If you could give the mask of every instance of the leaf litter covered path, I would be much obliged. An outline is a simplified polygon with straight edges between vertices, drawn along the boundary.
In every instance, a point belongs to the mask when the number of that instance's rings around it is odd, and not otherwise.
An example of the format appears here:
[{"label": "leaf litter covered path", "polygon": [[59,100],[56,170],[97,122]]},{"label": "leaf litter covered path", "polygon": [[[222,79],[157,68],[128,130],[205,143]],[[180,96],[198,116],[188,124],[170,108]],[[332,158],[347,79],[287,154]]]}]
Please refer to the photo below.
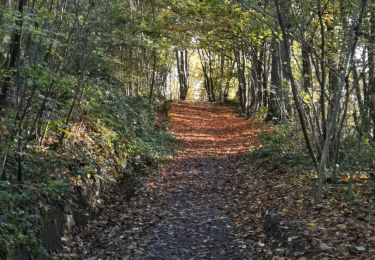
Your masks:
[{"label": "leaf litter covered path", "polygon": [[63,252],[56,258],[65,259],[262,259],[260,252],[258,243],[237,229],[238,224],[236,203],[238,194],[243,193],[237,190],[238,182],[234,176],[242,171],[245,163],[241,154],[258,144],[257,136],[260,132],[260,124],[236,115],[232,108],[216,104],[183,102],[175,102],[169,112],[170,128],[180,142],[180,151],[168,165],[153,172],[129,201],[117,194],[113,199],[116,201],[106,206],[98,220],[92,222],[74,238],[68,242]]}]

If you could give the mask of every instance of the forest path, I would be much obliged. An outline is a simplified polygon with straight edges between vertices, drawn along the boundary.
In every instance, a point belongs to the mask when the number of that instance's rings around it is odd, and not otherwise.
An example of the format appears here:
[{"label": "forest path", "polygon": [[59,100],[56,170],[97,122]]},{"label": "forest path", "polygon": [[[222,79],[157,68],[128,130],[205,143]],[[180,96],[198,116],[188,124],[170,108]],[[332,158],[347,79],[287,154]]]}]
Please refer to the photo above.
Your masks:
[{"label": "forest path", "polygon": [[117,202],[107,206],[98,220],[91,222],[80,236],[69,242],[70,248],[61,255],[61,259],[226,259],[261,259],[256,254],[257,242],[239,230],[236,218],[238,195],[242,193],[240,189],[238,174],[243,175],[247,169],[244,153],[251,148],[258,145],[258,135],[260,131],[260,124],[240,117],[229,107],[217,104],[184,102],[175,102],[169,112],[170,128],[182,145],[180,150],[168,165],[159,169],[149,176],[146,181],[129,202],[120,196],[116,198]]}]

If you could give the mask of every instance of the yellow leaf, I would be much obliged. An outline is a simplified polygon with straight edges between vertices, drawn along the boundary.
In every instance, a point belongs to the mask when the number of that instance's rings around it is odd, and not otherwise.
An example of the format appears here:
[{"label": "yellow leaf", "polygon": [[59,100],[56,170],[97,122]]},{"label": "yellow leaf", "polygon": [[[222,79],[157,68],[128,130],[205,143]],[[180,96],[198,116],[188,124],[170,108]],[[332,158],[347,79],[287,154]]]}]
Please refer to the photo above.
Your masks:
[{"label": "yellow leaf", "polygon": [[316,224],[312,222],[310,222],[309,224],[308,222],[308,227],[311,228],[315,228],[316,226]]}]

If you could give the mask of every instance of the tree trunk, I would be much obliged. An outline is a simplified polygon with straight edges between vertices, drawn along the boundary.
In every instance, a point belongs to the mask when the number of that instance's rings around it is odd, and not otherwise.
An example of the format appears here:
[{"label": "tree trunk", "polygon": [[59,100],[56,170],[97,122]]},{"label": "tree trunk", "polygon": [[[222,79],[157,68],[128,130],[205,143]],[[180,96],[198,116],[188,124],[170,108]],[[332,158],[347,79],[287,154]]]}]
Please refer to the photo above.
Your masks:
[{"label": "tree trunk", "polygon": [[286,28],[284,23],[284,19],[281,13],[285,11],[280,9],[279,0],[275,0],[276,6],[276,11],[280,27],[282,32],[283,38],[283,47],[285,55],[285,70],[287,78],[290,80],[291,84],[292,92],[294,101],[300,122],[306,144],[311,158],[315,167],[318,169],[318,165],[317,161],[310,139],[307,129],[307,126],[304,113],[303,107],[299,99],[299,95],[296,83],[292,73],[290,53],[290,39],[289,33]]},{"label": "tree trunk", "polygon": [[325,91],[326,79],[325,46],[325,28],[323,20],[323,13],[321,4],[321,0],[318,0],[318,13],[320,29],[321,40],[320,49],[321,47],[320,60],[321,75],[320,86],[320,95],[319,102],[320,104],[322,133],[323,134],[322,139],[322,146],[326,137],[327,127],[326,115],[325,100]]},{"label": "tree trunk", "polygon": [[180,51],[176,49],[175,51],[176,57],[177,66],[177,70],[179,81],[180,87],[179,96],[180,100],[186,100],[188,91],[188,64],[187,50],[183,51]]},{"label": "tree trunk", "polygon": [[279,50],[279,44],[274,36],[272,40],[272,44],[271,77],[269,99],[268,110],[266,120],[269,121],[281,121],[283,112],[282,104],[280,101],[282,100],[281,93],[281,88],[282,88],[280,71],[279,64],[279,56],[278,58],[279,53],[278,48]]},{"label": "tree trunk", "polygon": [[375,60],[375,48],[374,44],[375,40],[375,11],[373,7],[371,11],[370,24],[371,28],[370,29],[370,38],[368,46],[368,67],[369,71],[368,90],[368,103],[370,115],[372,123],[372,133],[374,143],[375,141]]},{"label": "tree trunk", "polygon": [[156,52],[154,49],[152,54],[153,58],[153,63],[152,76],[150,88],[149,97],[149,103],[152,103],[153,94],[154,90],[155,83],[156,71]]},{"label": "tree trunk", "polygon": [[342,96],[346,81],[346,78],[349,72],[350,66],[352,62],[355,49],[358,38],[359,31],[362,20],[368,1],[362,1],[358,0],[356,10],[353,11],[352,18],[351,20],[353,21],[348,34],[346,45],[347,46],[346,50],[345,59],[343,63],[343,67],[340,73],[338,88],[336,92],[334,104],[331,116],[327,126],[327,134],[322,151],[320,160],[319,164],[318,173],[319,180],[317,189],[316,198],[318,203],[322,198],[323,189],[326,179],[326,168],[328,157],[330,151],[334,130],[336,127],[340,109],[341,109],[341,102]]},{"label": "tree trunk", "polygon": [[246,95],[247,97],[246,90],[246,81],[244,67],[241,61],[241,54],[239,49],[235,49],[234,51],[237,69],[238,84],[238,95],[240,103],[241,111],[244,113],[246,113],[246,99],[247,101]]},{"label": "tree trunk", "polygon": [[[19,58],[21,44],[21,40],[23,24],[23,12],[25,4],[25,0],[19,0],[18,5],[18,9],[19,15],[16,20],[15,25],[16,28],[14,30],[11,37],[11,41],[7,58],[6,58],[2,67],[7,70],[11,70],[15,68],[17,61]],[[12,75],[8,73],[7,75],[1,77],[1,81],[2,83],[0,89],[0,112],[5,105],[8,92],[10,87],[11,76]]]}]

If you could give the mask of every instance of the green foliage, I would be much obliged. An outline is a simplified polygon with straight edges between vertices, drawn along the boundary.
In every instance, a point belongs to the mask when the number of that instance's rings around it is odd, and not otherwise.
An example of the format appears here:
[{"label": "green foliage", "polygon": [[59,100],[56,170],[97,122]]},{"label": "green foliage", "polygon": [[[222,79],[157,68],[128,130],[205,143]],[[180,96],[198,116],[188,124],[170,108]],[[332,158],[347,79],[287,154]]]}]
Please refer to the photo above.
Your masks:
[{"label": "green foliage", "polygon": [[306,151],[302,136],[297,129],[292,129],[283,125],[277,125],[274,130],[270,133],[264,133],[261,139],[262,141],[262,146],[258,149],[251,152],[251,155],[256,157],[263,158],[268,158],[270,163],[276,168],[287,171],[291,166],[296,166],[307,169],[311,169],[312,166],[310,158]]},{"label": "green foliage", "polygon": [[[71,185],[90,184],[88,179],[99,178],[113,181],[135,174],[134,168],[142,168],[154,163],[162,162],[171,155],[173,138],[169,132],[155,130],[156,115],[149,102],[140,97],[127,97],[124,88],[130,81],[137,82],[137,92],[132,95],[148,94],[150,74],[153,72],[149,63],[154,52],[157,60],[156,71],[161,74],[168,72],[173,55],[161,48],[169,48],[169,44],[151,17],[152,8],[149,3],[140,3],[141,7],[133,9],[125,1],[113,1],[110,6],[103,2],[95,3],[95,8],[87,1],[81,1],[75,5],[62,6],[58,3],[36,1],[33,10],[30,3],[26,3],[22,17],[22,31],[15,23],[18,15],[16,6],[0,6],[0,64],[4,64],[14,32],[18,29],[22,34],[20,45],[21,51],[17,68],[0,67],[0,78],[10,77],[12,94],[20,93],[16,104],[7,102],[6,113],[0,114],[0,160],[6,158],[3,173],[7,180],[0,183],[0,259],[10,258],[16,248],[24,245],[36,255],[43,253],[40,240],[43,227],[47,221],[49,211],[53,205],[66,205],[68,196],[74,194]],[[22,158],[21,167],[24,184],[16,184],[19,153]],[[21,91],[16,90],[15,82],[20,83]],[[20,136],[19,140],[12,135],[17,132]],[[20,145],[23,152],[17,151]],[[155,94],[159,91],[156,85]]]},{"label": "green foliage", "polygon": [[[291,167],[295,166],[301,169],[309,170],[313,169],[311,159],[307,153],[300,129],[293,127],[287,127],[284,125],[277,125],[272,133],[265,133],[262,137],[262,146],[258,149],[251,152],[251,156],[259,158],[268,158],[268,162],[274,167],[283,171],[288,171]],[[342,141],[342,146],[337,157],[340,164],[328,164],[328,177],[330,181],[339,181],[340,177],[354,177],[361,173],[367,176],[372,176],[371,173],[375,168],[375,161],[374,157],[375,151],[375,145],[368,139],[363,137],[361,142],[358,142],[359,137],[350,136]]]},{"label": "green foliage", "polygon": [[263,107],[259,109],[258,109],[255,114],[254,117],[255,118],[262,121],[266,121],[265,120],[267,116],[268,109],[264,107]]},{"label": "green foliage", "polygon": [[13,185],[9,182],[5,181],[0,181],[0,258],[5,259],[10,258],[15,249],[23,245],[32,249],[34,255],[40,255],[43,251],[40,240],[41,233],[43,229],[44,218],[55,203],[60,203],[70,195],[70,183],[63,179],[56,180],[52,179],[48,179],[43,183],[37,183],[33,184],[29,183],[22,185]]},{"label": "green foliage", "polygon": [[[82,180],[94,178],[104,178],[108,180],[123,178],[134,178],[134,169],[143,168],[155,163],[161,163],[173,153],[173,137],[170,133],[163,131],[156,131],[155,126],[156,114],[148,101],[140,97],[125,97],[113,86],[101,81],[102,85],[93,84],[88,87],[84,104],[81,109],[85,114],[85,131],[80,131],[73,127],[67,129],[63,128],[64,120],[58,119],[51,122],[47,138],[53,140],[57,138],[63,133],[67,135],[67,139],[63,147],[57,150],[45,149],[32,145],[25,147],[25,155],[23,159],[23,170],[26,181],[23,185],[12,184],[7,181],[0,182],[0,258],[8,258],[18,246],[25,245],[33,250],[33,254],[37,255],[43,252],[40,242],[40,235],[45,222],[44,218],[52,206],[58,204],[65,205],[67,196],[71,193],[71,183],[65,179],[74,176]],[[13,179],[14,174],[17,170],[17,154],[12,148],[8,154],[7,167],[7,173],[10,173],[9,180]],[[72,117],[77,117],[82,112],[78,110]],[[1,148],[7,143],[3,139]]]},{"label": "green foliage", "polygon": [[[127,97],[116,92],[115,90],[103,92],[99,89],[93,88],[89,90],[93,94],[92,97],[99,96],[101,101],[100,103],[94,98],[89,101],[86,109],[88,118],[94,123],[93,128],[94,137],[101,140],[108,146],[112,148],[107,151],[113,151],[114,155],[124,153],[127,155],[127,159],[137,167],[142,167],[150,164],[159,162],[173,153],[172,146],[173,139],[172,135],[167,132],[160,132],[155,129],[155,121],[156,115],[148,101],[141,98],[131,97]],[[126,158],[116,158],[120,161]],[[116,146],[117,151],[114,151],[114,146]]]},{"label": "green foliage", "polygon": [[[340,161],[341,165],[338,165],[341,170],[358,171],[374,171],[375,167],[375,144],[367,138],[359,138],[347,138],[343,140],[343,146],[341,151],[345,151],[345,153],[341,152],[340,155],[342,160]],[[361,141],[357,140],[360,139]]]}]

